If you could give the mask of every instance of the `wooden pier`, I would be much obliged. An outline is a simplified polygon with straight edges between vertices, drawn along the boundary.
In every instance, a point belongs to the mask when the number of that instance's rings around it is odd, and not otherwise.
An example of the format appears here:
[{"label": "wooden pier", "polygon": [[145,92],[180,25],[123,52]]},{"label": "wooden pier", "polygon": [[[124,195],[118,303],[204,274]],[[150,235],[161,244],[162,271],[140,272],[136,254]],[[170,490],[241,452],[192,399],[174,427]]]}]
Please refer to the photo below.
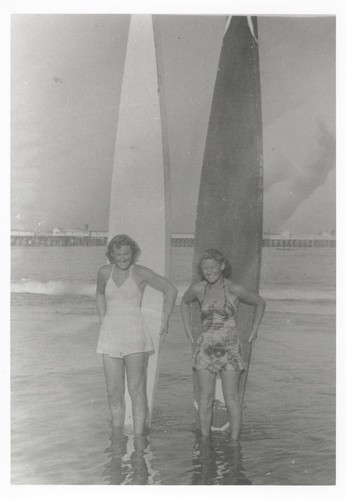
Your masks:
[{"label": "wooden pier", "polygon": [[[56,235],[44,233],[23,232],[21,235],[18,231],[11,235],[11,246],[21,246],[32,247],[47,246],[51,247],[80,246],[107,246],[107,236],[94,234],[84,235]],[[309,235],[290,235],[290,237],[285,237],[281,235],[271,235],[265,234],[263,237],[263,247],[274,247],[281,250],[300,248],[323,248],[327,247],[332,248],[336,248],[336,239],[335,234]],[[194,247],[194,234],[172,234],[171,239],[171,247]]]},{"label": "wooden pier", "polygon": [[303,238],[281,239],[275,238],[271,239],[265,238],[263,240],[263,247],[274,247],[278,249],[290,249],[316,247],[320,248],[325,247],[336,248],[336,239],[321,236],[314,238]]},{"label": "wooden pier", "polygon": [[31,235],[11,235],[11,246],[24,246],[29,247],[47,246],[52,247],[75,246],[107,246],[107,237],[87,236],[60,236],[36,234]]}]

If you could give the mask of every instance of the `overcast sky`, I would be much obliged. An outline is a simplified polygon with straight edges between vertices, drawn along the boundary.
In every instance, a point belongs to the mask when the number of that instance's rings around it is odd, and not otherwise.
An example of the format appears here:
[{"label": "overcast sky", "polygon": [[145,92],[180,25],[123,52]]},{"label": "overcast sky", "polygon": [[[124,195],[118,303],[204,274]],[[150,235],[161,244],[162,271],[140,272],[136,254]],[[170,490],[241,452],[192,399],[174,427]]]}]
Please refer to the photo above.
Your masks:
[{"label": "overcast sky", "polygon": [[[86,223],[93,230],[107,230],[115,135],[128,22],[127,15],[22,15],[12,16],[11,50],[12,170],[12,228],[50,230],[54,227],[83,227]],[[333,17],[276,17],[258,17],[263,124],[264,160],[264,229],[275,231],[315,232],[335,228],[335,21]],[[226,18],[222,16],[171,16],[160,16],[160,23],[165,77],[172,187],[172,232],[193,232],[202,160],[213,89]]]}]

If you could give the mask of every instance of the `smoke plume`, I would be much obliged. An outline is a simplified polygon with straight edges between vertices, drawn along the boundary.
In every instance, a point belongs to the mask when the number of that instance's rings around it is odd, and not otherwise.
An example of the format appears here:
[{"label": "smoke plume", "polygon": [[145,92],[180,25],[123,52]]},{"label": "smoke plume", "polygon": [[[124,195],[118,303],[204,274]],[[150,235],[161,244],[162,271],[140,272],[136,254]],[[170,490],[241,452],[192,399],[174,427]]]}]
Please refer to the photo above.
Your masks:
[{"label": "smoke plume", "polygon": [[[326,181],[329,172],[335,168],[335,137],[327,128],[324,123],[318,121],[317,126],[316,147],[302,167],[298,169],[291,166],[290,170],[293,175],[288,179],[276,181],[275,177],[270,178],[268,193],[265,197],[265,211],[266,227],[272,230],[282,230],[284,224],[297,210],[304,200],[308,199],[314,192],[319,187]],[[284,162],[288,162],[287,157]]]}]

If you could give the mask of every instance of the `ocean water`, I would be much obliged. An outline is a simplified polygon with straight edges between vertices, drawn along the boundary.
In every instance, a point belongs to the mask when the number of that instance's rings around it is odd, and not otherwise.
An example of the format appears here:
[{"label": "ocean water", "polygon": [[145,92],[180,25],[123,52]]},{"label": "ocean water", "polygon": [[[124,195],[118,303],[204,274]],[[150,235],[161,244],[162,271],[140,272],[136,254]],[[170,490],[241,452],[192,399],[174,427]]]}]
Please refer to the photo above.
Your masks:
[{"label": "ocean water", "polygon": [[[163,344],[160,359],[160,374],[150,434],[140,440],[130,435],[112,435],[101,357],[95,353],[99,326],[94,300],[96,271],[104,261],[104,247],[71,247],[47,248],[13,247],[11,281],[11,479],[13,485],[53,484],[74,485],[136,484],[187,485],[334,485],[335,478],[335,248],[301,248],[289,251],[278,251],[274,248],[263,249],[261,284],[261,293],[267,301],[267,307],[253,354],[243,411],[243,421],[239,446],[232,446],[226,434],[215,434],[208,442],[201,442],[195,432],[192,399],[191,349],[184,333],[178,308],[173,313],[168,336]],[[178,288],[180,296],[189,284],[191,274],[192,248],[172,248],[171,278]]]}]

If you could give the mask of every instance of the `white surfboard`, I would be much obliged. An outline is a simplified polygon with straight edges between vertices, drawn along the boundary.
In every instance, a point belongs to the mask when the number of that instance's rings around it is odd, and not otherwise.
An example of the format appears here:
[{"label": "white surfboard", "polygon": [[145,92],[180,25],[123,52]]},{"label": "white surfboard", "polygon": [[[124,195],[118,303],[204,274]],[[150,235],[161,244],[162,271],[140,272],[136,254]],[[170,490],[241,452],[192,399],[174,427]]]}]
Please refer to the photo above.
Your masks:
[{"label": "white surfboard", "polygon": [[[155,37],[152,15],[132,15],[130,21],[119,108],[115,147],[109,223],[109,239],[118,234],[127,234],[136,241],[141,249],[139,264],[146,266],[161,275],[167,275],[169,268],[170,241],[169,220],[169,169],[167,141],[162,138],[167,136],[163,98],[164,92],[161,65],[161,56],[158,30],[155,25]],[[142,309],[154,343],[155,353],[149,356],[147,371],[147,390],[149,411],[148,422],[150,423],[158,371],[158,359],[160,347],[160,339],[159,332],[162,318],[163,298],[161,293],[146,286],[142,304]],[[125,429],[131,431],[133,427],[131,402],[126,389],[125,394],[126,413],[125,420]]]}]

